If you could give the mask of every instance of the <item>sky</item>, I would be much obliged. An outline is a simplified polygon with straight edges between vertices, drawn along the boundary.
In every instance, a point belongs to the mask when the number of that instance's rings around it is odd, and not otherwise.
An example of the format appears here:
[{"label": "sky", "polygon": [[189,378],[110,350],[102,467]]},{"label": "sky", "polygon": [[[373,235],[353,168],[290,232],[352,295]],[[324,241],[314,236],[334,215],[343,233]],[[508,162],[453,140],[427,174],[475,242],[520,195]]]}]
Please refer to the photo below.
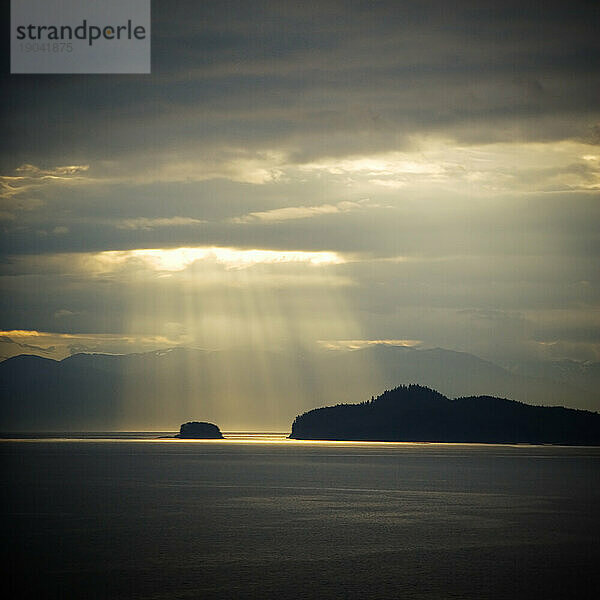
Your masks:
[{"label": "sky", "polygon": [[9,75],[7,55],[1,73],[0,224],[0,356],[25,352],[59,359],[80,351],[125,353],[179,346],[216,350],[239,347],[335,352],[377,344],[458,350],[505,365],[525,361],[600,361],[600,9],[595,2],[283,2],[152,2],[152,75]]}]

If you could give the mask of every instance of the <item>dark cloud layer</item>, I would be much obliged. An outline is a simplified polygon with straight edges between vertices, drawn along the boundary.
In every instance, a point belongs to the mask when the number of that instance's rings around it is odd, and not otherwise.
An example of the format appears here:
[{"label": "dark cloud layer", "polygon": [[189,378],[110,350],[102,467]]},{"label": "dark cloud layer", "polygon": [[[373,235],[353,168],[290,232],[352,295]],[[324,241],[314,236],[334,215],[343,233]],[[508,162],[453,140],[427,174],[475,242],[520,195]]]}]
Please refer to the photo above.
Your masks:
[{"label": "dark cloud layer", "polygon": [[255,149],[280,147],[302,162],[309,157],[378,150],[406,145],[411,134],[426,132],[481,142],[515,138],[545,140],[590,136],[598,118],[597,101],[600,89],[598,10],[594,3],[544,3],[344,2],[310,4],[300,10],[291,3],[218,2],[182,3],[155,2],[153,6],[153,74],[149,76],[5,76],[0,106],[8,144],[3,144],[2,165],[6,171],[24,162],[74,163],[137,153],[140,148],[183,150],[232,145]]},{"label": "dark cloud layer", "polygon": [[[1,73],[0,118],[3,142],[0,153],[1,328],[87,336],[67,343],[101,350],[106,336],[132,335],[127,349],[174,342],[209,346],[261,339],[264,346],[300,338],[307,344],[331,339],[417,340],[509,362],[524,359],[600,360],[598,336],[600,221],[600,10],[595,2],[213,2],[160,2],[153,2],[152,75],[29,76]],[[174,249],[183,247],[231,248],[233,258],[205,257],[196,260],[135,254],[138,249]],[[285,256],[286,252],[320,252],[321,265],[313,255]],[[266,258],[252,254],[253,250],[280,252]]]}]

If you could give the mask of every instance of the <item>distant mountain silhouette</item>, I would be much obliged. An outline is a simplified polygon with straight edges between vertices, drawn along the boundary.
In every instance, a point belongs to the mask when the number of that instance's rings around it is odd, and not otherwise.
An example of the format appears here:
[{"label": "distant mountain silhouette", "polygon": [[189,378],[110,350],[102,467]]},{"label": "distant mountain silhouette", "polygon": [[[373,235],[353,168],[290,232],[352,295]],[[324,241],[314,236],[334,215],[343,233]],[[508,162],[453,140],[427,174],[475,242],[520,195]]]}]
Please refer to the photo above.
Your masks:
[{"label": "distant mountain silhouette", "polygon": [[457,398],[453,401],[433,389],[417,385],[395,387],[370,401],[357,404],[345,404],[315,409],[298,416],[294,421],[290,437],[294,439],[337,440],[490,443],[514,443],[588,445],[600,445],[600,413],[556,407],[533,406],[511,400],[486,396]]},{"label": "distant mountain silhouette", "polygon": [[223,439],[223,436],[218,426],[211,423],[194,421],[185,423],[180,426],[180,433],[174,436],[181,439]]},{"label": "distant mountain silhouette", "polygon": [[[439,348],[423,349],[395,346],[376,345],[364,349],[332,355],[328,360],[328,369],[332,372],[343,372],[345,381],[342,385],[361,394],[352,398],[370,397],[373,389],[390,389],[402,383],[419,382],[438,390],[448,397],[487,395],[510,398],[532,404],[557,405],[573,405],[590,410],[600,410],[600,377],[594,375],[600,371],[598,363],[576,363],[579,367],[579,376],[556,367],[556,363],[537,362],[537,369],[532,363],[520,369],[518,363],[506,368],[468,353]],[[367,388],[364,381],[358,381],[359,366],[366,363],[372,365],[374,376],[369,379]],[[325,400],[327,404],[345,402],[350,396],[346,394]]]},{"label": "distant mountain silhouette", "polygon": [[0,362],[0,429],[5,431],[166,430],[169,423],[185,421],[190,414],[198,414],[229,429],[258,428],[280,430],[288,425],[295,415],[319,406],[358,401],[371,395],[373,389],[391,388],[403,382],[422,382],[449,397],[482,395],[486,394],[539,404],[575,406],[595,410],[600,408],[600,385],[594,385],[595,364],[562,365],[561,369],[538,369],[526,364],[520,372],[513,372],[470,354],[441,349],[419,349],[383,346],[374,346],[354,351],[287,351],[275,349],[262,351],[248,347],[220,351],[174,348],[145,353],[118,355],[80,353],[58,361],[33,355],[19,355]]}]

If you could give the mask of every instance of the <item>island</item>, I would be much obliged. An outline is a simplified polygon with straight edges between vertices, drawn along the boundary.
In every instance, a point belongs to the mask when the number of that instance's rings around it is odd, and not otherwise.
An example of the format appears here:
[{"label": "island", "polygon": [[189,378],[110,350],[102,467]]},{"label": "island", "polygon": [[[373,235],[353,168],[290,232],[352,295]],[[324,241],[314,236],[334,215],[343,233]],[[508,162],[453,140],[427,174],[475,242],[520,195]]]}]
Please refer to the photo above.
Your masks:
[{"label": "island", "polygon": [[451,399],[432,389],[418,385],[403,385],[387,391],[376,398],[357,404],[341,404],[311,410],[297,417],[292,426],[291,439],[308,440],[384,441],[529,444],[600,445],[600,413],[571,409],[560,406],[535,406],[512,400],[488,396],[466,397]]},{"label": "island", "polygon": [[223,436],[217,425],[206,422],[193,421],[185,423],[180,426],[180,433],[174,436],[175,438],[184,439],[223,439]]}]

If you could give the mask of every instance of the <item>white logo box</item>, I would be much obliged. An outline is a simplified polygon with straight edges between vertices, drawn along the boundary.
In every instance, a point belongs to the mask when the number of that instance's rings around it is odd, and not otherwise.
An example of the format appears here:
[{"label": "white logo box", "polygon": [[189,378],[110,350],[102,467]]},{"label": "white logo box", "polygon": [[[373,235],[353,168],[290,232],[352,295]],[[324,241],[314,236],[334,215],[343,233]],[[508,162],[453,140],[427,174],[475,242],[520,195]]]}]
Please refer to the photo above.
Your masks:
[{"label": "white logo box", "polygon": [[123,73],[151,73],[151,19],[150,0],[105,0],[101,1],[61,0],[11,0],[11,73],[61,74],[68,73]]}]

